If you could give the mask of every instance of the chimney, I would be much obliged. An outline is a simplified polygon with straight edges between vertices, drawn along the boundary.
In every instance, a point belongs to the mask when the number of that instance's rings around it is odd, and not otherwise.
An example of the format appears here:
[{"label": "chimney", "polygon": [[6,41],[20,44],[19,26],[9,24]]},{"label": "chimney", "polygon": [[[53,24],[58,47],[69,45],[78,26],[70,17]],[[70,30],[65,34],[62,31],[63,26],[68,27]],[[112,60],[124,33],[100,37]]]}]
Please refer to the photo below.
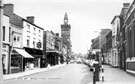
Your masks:
[{"label": "chimney", "polygon": [[123,8],[129,8],[130,7],[130,3],[123,3]]},{"label": "chimney", "polygon": [[28,16],[27,18],[28,22],[35,24],[34,23],[34,16]]},{"label": "chimney", "polygon": [[4,4],[4,14],[8,16],[12,16],[14,11],[14,5],[12,4]]}]

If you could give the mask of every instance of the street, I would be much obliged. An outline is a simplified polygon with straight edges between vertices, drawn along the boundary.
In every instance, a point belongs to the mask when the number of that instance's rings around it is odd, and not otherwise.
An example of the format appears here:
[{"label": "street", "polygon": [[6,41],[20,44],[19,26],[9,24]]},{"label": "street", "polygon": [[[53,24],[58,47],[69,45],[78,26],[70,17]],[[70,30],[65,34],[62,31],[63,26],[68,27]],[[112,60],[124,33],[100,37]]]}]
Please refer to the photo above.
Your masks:
[{"label": "street", "polygon": [[23,77],[15,78],[10,80],[6,80],[5,79],[4,84],[86,84],[90,82],[91,80],[92,82],[93,73],[89,71],[89,67],[83,64],[79,64],[73,63],[75,64],[69,64],[59,68],[51,70],[46,71],[31,75]]}]

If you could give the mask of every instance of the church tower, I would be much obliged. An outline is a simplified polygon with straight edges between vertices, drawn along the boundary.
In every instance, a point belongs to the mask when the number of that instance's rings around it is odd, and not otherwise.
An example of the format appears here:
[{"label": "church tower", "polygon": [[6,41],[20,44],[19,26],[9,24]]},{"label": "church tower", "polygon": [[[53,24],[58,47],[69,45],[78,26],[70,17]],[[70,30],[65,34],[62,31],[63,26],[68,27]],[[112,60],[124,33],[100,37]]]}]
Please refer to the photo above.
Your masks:
[{"label": "church tower", "polygon": [[70,32],[71,28],[70,24],[68,24],[68,17],[67,13],[65,13],[64,18],[64,24],[61,25],[61,34],[63,45],[64,43],[67,47],[67,52],[69,57],[71,54],[71,41],[70,36],[71,36]]}]

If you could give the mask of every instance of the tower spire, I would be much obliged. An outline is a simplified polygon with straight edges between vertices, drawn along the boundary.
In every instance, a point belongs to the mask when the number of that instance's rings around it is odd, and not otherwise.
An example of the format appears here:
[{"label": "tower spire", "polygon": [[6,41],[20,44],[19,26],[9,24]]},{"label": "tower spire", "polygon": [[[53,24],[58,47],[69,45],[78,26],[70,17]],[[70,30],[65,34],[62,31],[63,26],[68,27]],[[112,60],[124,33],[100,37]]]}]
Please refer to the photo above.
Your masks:
[{"label": "tower spire", "polygon": [[68,18],[67,12],[65,12],[65,16],[63,17]]},{"label": "tower spire", "polygon": [[64,19],[64,24],[68,24],[68,17],[67,12],[65,12]]}]

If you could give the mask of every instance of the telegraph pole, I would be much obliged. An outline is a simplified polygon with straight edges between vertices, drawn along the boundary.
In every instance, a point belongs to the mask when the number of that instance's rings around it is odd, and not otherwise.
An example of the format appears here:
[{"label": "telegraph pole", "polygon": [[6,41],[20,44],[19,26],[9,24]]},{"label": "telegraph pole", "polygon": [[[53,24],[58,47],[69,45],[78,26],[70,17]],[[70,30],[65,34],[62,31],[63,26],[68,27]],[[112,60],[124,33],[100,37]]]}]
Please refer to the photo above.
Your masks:
[{"label": "telegraph pole", "polygon": [[2,35],[3,31],[2,33],[3,28],[2,30],[3,24],[3,0],[0,0],[0,84],[3,84],[3,72],[2,59],[2,41],[3,33]]}]

